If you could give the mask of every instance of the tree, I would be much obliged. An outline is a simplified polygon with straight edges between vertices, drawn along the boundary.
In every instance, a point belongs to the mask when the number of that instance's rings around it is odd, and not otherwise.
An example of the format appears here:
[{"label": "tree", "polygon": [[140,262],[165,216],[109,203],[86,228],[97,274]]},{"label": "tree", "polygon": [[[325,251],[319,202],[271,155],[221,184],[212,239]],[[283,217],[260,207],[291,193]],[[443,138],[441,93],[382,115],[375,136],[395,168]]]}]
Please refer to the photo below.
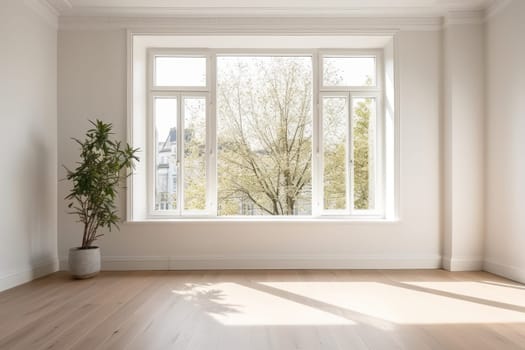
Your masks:
[{"label": "tree", "polygon": [[184,170],[184,205],[186,210],[204,210],[206,207],[206,160],[205,156],[206,134],[206,99],[198,97],[184,98]]},{"label": "tree", "polygon": [[347,122],[348,116],[346,102],[346,97],[331,97],[323,99],[323,168],[324,208],[331,210],[345,209],[347,206],[346,196],[347,192],[346,188],[347,178],[347,158],[348,156],[346,147],[347,141]]},{"label": "tree", "polygon": [[312,146],[311,135],[312,113],[312,74],[311,59],[307,57],[219,57],[218,67],[217,110],[219,159],[218,163],[219,195],[220,215],[239,214],[243,200],[251,203],[262,213],[268,215],[295,215],[298,209],[298,202],[302,200],[301,209],[309,213],[311,209],[311,198],[306,194],[311,185],[311,172]]},{"label": "tree", "polygon": [[375,125],[374,120],[371,116],[371,112],[373,104],[372,99],[368,98],[355,99],[357,102],[353,112],[354,154],[354,208],[359,209],[368,209],[373,208],[373,197],[370,193],[371,189],[370,185],[373,174],[373,167],[374,162],[372,149],[373,151]]}]

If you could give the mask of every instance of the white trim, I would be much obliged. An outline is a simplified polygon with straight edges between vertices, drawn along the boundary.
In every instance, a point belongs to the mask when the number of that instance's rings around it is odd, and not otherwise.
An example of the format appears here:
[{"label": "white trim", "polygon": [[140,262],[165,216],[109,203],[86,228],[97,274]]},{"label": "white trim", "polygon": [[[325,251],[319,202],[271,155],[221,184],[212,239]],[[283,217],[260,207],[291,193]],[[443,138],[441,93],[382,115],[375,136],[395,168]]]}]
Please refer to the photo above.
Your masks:
[{"label": "white trim", "polygon": [[456,4],[452,2],[439,2],[435,1],[431,4],[414,5],[413,0],[411,3],[386,5],[378,6],[370,3],[366,0],[359,2],[353,1],[352,5],[341,1],[340,5],[334,4],[330,6],[276,6],[272,3],[271,6],[216,6],[220,4],[201,2],[200,6],[187,6],[187,3],[176,6],[148,6],[148,1],[132,6],[86,6],[71,4],[70,0],[47,0],[64,16],[103,16],[120,17],[127,16],[132,17],[142,16],[146,17],[163,16],[176,17],[180,16],[189,17],[195,16],[216,17],[234,16],[255,17],[293,17],[302,16],[335,17],[339,16],[358,17],[368,16],[373,17],[383,16],[390,17],[404,16],[413,17],[432,17],[441,16],[450,11],[480,11],[493,4],[495,0],[485,0],[485,4],[463,0],[456,0]]},{"label": "white trim", "polygon": [[[146,138],[146,147],[148,156],[146,176],[147,182],[147,212],[149,218],[177,216],[205,216],[214,215],[212,211],[211,189],[215,188],[209,178],[215,176],[215,172],[210,170],[210,165],[213,161],[215,145],[210,144],[211,135],[215,136],[215,130],[210,129],[210,91],[216,90],[210,86],[215,76],[215,68],[211,66],[211,60],[217,56],[210,53],[208,49],[151,48],[150,48],[147,51],[147,92],[148,90],[146,121],[149,131]],[[206,127],[205,134],[206,180],[205,209],[201,210],[189,211],[184,208],[184,157],[183,153],[184,147],[184,102],[185,98],[205,98],[205,119]],[[177,118],[176,125],[177,133],[176,150],[177,168],[176,172],[177,180],[177,208],[169,211],[162,211],[155,209],[156,196],[157,162],[156,164],[158,141],[155,136],[156,120],[155,101],[158,98],[176,99],[177,103]],[[206,59],[206,87],[161,86],[155,86],[155,60],[157,56],[194,57],[202,57]]]},{"label": "white trim", "polygon": [[289,223],[310,223],[314,222],[335,223],[352,225],[371,224],[387,224],[398,223],[402,222],[398,219],[385,218],[381,216],[346,216],[327,215],[323,216],[247,216],[210,216],[172,217],[174,218],[160,216],[153,218],[147,218],[139,220],[128,221],[124,224],[148,224],[146,225],[155,224],[178,223],[196,223],[211,222],[215,224],[224,223],[247,223],[251,222],[262,223],[270,223],[274,222]]},{"label": "white trim", "polygon": [[485,16],[485,11],[479,10],[481,11],[452,11],[445,15],[443,19],[443,28],[446,28],[451,25],[477,24],[483,24]]},{"label": "white trim", "polygon": [[57,10],[46,1],[36,0],[24,0],[24,4],[29,8],[35,13],[46,21],[50,25],[54,28],[58,30],[59,24],[59,15]]},{"label": "white trim", "polygon": [[169,270],[169,257],[104,257],[101,262],[101,266],[102,270],[110,271],[115,270]]},{"label": "white trim", "polygon": [[[129,145],[133,145],[133,94],[133,34],[129,29],[126,32],[127,65],[126,73],[127,87],[126,102],[127,106],[126,125],[126,140]],[[125,216],[127,221],[133,221],[133,172],[126,180],[126,214]]]},{"label": "white trim", "polygon": [[59,263],[58,258],[53,258],[53,259],[42,261],[33,265],[32,267],[12,273],[5,275],[0,277],[0,292],[17,286],[31,281],[33,280],[58,271],[59,267]]},{"label": "white trim", "polygon": [[[191,255],[169,256],[110,256],[102,258],[102,270],[194,270],[243,269],[438,269],[441,265],[441,257],[437,255],[415,255],[411,256],[405,255],[401,256],[387,255],[360,255],[344,254],[330,255],[312,255],[299,254],[295,255]],[[67,258],[63,257],[61,261],[61,269],[67,269]]]},{"label": "white trim", "polygon": [[394,213],[393,217],[402,221],[403,215],[401,208],[401,199],[402,195],[401,190],[401,167],[402,163],[401,148],[401,129],[402,125],[401,112],[401,88],[400,77],[399,37],[394,34],[393,41],[394,77],[394,136],[393,134],[394,142],[394,166],[393,170],[394,182],[393,205]]},{"label": "white trim", "polygon": [[483,267],[483,257],[461,257],[455,258],[444,256],[443,259],[443,269],[450,271],[481,271]]},{"label": "white trim", "polygon": [[[319,50],[319,77],[320,91],[327,91],[331,92],[336,91],[383,91],[384,87],[382,74],[382,68],[384,64],[383,55],[383,49],[366,49],[362,50],[350,49],[327,49],[323,48]],[[374,58],[375,62],[375,84],[372,86],[363,85],[353,86],[347,86],[343,85],[335,86],[324,85],[324,71],[323,66],[325,57],[334,58],[332,57],[349,58]]]},{"label": "white trim", "polygon": [[412,269],[416,268],[421,269],[430,269],[439,268],[441,261],[441,256],[397,256],[355,255],[349,254],[347,255],[283,255],[233,256],[179,256],[170,258],[170,269],[176,270],[181,269]]},{"label": "white trim", "polygon": [[[148,57],[148,63],[150,67],[148,71],[148,82],[147,82],[149,90],[160,91],[205,92],[210,90],[211,73],[210,70],[210,54],[208,53],[208,49],[204,48],[178,49],[180,48],[150,48],[147,53]],[[180,86],[156,85],[156,64],[155,59],[158,57],[173,57],[204,58],[206,62],[205,72],[206,76],[206,86]]]},{"label": "white trim", "polygon": [[442,29],[442,17],[437,17],[343,17],[339,16],[331,18],[315,17],[289,17],[285,18],[273,17],[257,17],[253,18],[239,17],[219,17],[215,18],[201,17],[121,17],[99,16],[60,16],[59,21],[59,30],[92,30],[129,29],[146,34],[211,35],[237,35],[241,33],[245,35],[345,35],[353,34],[374,35],[390,35],[400,30],[429,31],[438,31]]},{"label": "white trim", "polygon": [[[216,96],[216,58],[225,55],[261,55],[265,56],[284,55],[288,56],[304,55],[312,58],[313,82],[313,100],[312,121],[313,125],[312,136],[313,140],[312,157],[312,216],[330,215],[341,215],[340,211],[332,212],[324,210],[323,182],[322,120],[320,99],[324,96],[341,92],[347,101],[348,126],[347,139],[347,208],[342,215],[349,217],[354,216],[353,202],[353,142],[352,111],[354,98],[369,97],[375,100],[375,117],[376,127],[375,144],[374,209],[358,211],[356,216],[385,217],[385,161],[383,149],[385,147],[383,97],[385,90],[383,73],[384,59],[383,51],[379,49],[360,50],[352,49],[214,49],[206,48],[196,49],[180,48],[155,48],[147,48],[147,70],[146,83],[148,91],[146,121],[147,128],[146,147],[148,156],[146,169],[148,210],[147,208],[147,218],[152,219],[160,217],[169,218],[190,218],[194,215],[184,212],[184,193],[183,184],[184,180],[182,152],[184,148],[183,125],[184,116],[182,108],[184,96]],[[157,141],[155,137],[155,119],[154,100],[158,97],[177,98],[177,209],[169,211],[155,209]],[[155,57],[161,55],[206,57],[206,87],[191,90],[187,87],[169,86],[155,87]],[[361,86],[322,87],[323,56],[339,55],[343,57],[374,57],[376,70],[374,87]],[[194,216],[218,217],[217,206],[216,142],[217,132],[207,122],[206,133],[207,140],[213,142],[206,149],[207,178],[206,195],[206,209]],[[206,114],[216,116],[215,101],[208,100]],[[210,164],[215,165],[215,172],[210,171]],[[208,91],[198,92],[203,89]],[[128,128],[133,126],[129,123]]]},{"label": "white trim", "polygon": [[216,69],[217,59],[216,55],[210,55],[208,62],[209,66],[209,83],[210,89],[208,97],[208,103],[206,107],[207,111],[206,131],[207,139],[206,144],[207,180],[206,187],[207,191],[206,196],[207,201],[206,206],[210,213],[218,213],[218,184],[217,157],[217,141],[216,96],[216,88],[217,80]]},{"label": "white trim", "polygon": [[57,14],[62,14],[66,11],[72,9],[72,5],[70,1],[71,0],[45,0],[43,1],[47,2],[48,6],[51,6]]},{"label": "white trim", "polygon": [[[343,49],[318,49],[319,64],[319,98],[335,96],[346,97],[347,101],[347,138],[346,142],[347,162],[347,184],[346,188],[347,202],[347,209],[334,211],[324,209],[324,203],[320,204],[319,211],[327,216],[344,212],[350,217],[355,216],[362,216],[385,217],[386,199],[385,191],[386,171],[385,165],[386,161],[384,149],[386,144],[384,131],[386,114],[383,105],[386,91],[384,75],[384,50],[378,49],[361,50]],[[375,100],[375,112],[376,131],[374,148],[375,152],[374,201],[376,205],[374,209],[368,210],[359,210],[354,208],[354,154],[353,146],[354,142],[353,127],[353,106],[354,98],[362,98],[369,97]],[[373,57],[375,61],[375,86],[323,86],[323,69],[324,57],[339,57]],[[320,181],[319,192],[321,196],[320,200],[324,202],[324,187],[323,178],[324,164],[322,110],[321,102],[319,112],[320,117],[319,130],[319,150],[320,164],[318,169]]]},{"label": "white trim", "polygon": [[500,263],[495,261],[491,259],[485,259],[483,263],[483,270],[521,283],[525,283],[525,269],[521,267],[514,266]]},{"label": "white trim", "polygon": [[[107,257],[102,257],[101,262],[101,269],[105,271],[121,271],[144,270],[169,270],[169,264],[170,258],[167,256],[136,256],[132,257],[120,256],[111,256]],[[63,255],[60,259],[60,271],[68,271],[68,257]]]},{"label": "white trim", "polygon": [[497,1],[493,1],[492,5],[486,8],[485,11],[485,16],[484,20],[487,21],[492,17],[499,13],[500,12],[513,2],[513,0],[499,0]]},{"label": "white trim", "polygon": [[[148,121],[149,128],[148,157],[148,172],[146,175],[148,179],[147,199],[148,203],[148,217],[153,219],[157,218],[174,217],[199,217],[214,216],[209,199],[212,194],[209,187],[206,187],[206,205],[205,209],[199,210],[188,210],[184,208],[184,164],[185,162],[183,153],[184,147],[184,99],[200,98],[205,100],[206,140],[206,182],[209,183],[209,177],[214,176],[210,169],[210,157],[211,157],[209,141],[211,132],[209,126],[209,92],[202,92],[198,91],[194,92],[188,91],[175,92],[167,91],[151,91],[148,98],[150,121]],[[155,139],[155,127],[156,123],[155,100],[160,98],[173,99],[177,101],[177,153],[176,157],[177,161],[177,186],[176,190],[177,196],[177,208],[170,210],[155,210],[156,194],[157,164],[156,164],[158,140]]]}]

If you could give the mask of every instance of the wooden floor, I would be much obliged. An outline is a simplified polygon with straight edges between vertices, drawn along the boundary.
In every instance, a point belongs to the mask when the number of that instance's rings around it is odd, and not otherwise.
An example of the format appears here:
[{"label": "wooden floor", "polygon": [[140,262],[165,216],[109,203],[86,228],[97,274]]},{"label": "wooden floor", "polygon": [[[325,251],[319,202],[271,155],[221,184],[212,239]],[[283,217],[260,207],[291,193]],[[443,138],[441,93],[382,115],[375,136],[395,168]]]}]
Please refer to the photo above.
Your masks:
[{"label": "wooden floor", "polygon": [[205,271],[183,272],[106,272],[91,280],[71,280],[66,273],[58,273],[10,290],[0,293],[0,349],[135,349],[139,350],[162,349],[286,349],[441,349],[525,349],[525,286],[485,273],[452,273],[439,270],[407,271],[302,271]]}]

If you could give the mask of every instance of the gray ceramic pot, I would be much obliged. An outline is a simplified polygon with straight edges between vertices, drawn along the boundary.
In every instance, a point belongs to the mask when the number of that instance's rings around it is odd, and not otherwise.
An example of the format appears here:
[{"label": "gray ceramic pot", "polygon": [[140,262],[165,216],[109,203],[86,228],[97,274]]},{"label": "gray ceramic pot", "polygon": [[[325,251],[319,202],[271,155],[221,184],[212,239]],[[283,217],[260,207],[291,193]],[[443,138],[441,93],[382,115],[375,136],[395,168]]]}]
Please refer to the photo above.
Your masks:
[{"label": "gray ceramic pot", "polygon": [[83,279],[90,278],[96,275],[100,272],[101,262],[100,247],[93,247],[88,249],[72,248],[69,251],[69,270],[73,277],[79,279]]}]

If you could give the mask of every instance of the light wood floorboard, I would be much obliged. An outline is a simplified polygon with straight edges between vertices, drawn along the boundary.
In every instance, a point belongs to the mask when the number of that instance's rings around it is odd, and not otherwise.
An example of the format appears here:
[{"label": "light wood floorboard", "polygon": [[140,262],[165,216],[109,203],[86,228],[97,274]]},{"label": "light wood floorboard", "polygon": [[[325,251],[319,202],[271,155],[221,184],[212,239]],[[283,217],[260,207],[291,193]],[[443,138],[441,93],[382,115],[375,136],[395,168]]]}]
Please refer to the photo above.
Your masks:
[{"label": "light wood floorboard", "polygon": [[468,272],[454,273],[438,270],[229,270],[225,271],[160,271],[104,272],[91,280],[72,280],[67,273],[60,272],[0,293],[0,349],[68,349],[191,350],[204,349],[223,350],[306,349],[310,350],[443,349],[525,349],[525,286],[484,272]]}]

